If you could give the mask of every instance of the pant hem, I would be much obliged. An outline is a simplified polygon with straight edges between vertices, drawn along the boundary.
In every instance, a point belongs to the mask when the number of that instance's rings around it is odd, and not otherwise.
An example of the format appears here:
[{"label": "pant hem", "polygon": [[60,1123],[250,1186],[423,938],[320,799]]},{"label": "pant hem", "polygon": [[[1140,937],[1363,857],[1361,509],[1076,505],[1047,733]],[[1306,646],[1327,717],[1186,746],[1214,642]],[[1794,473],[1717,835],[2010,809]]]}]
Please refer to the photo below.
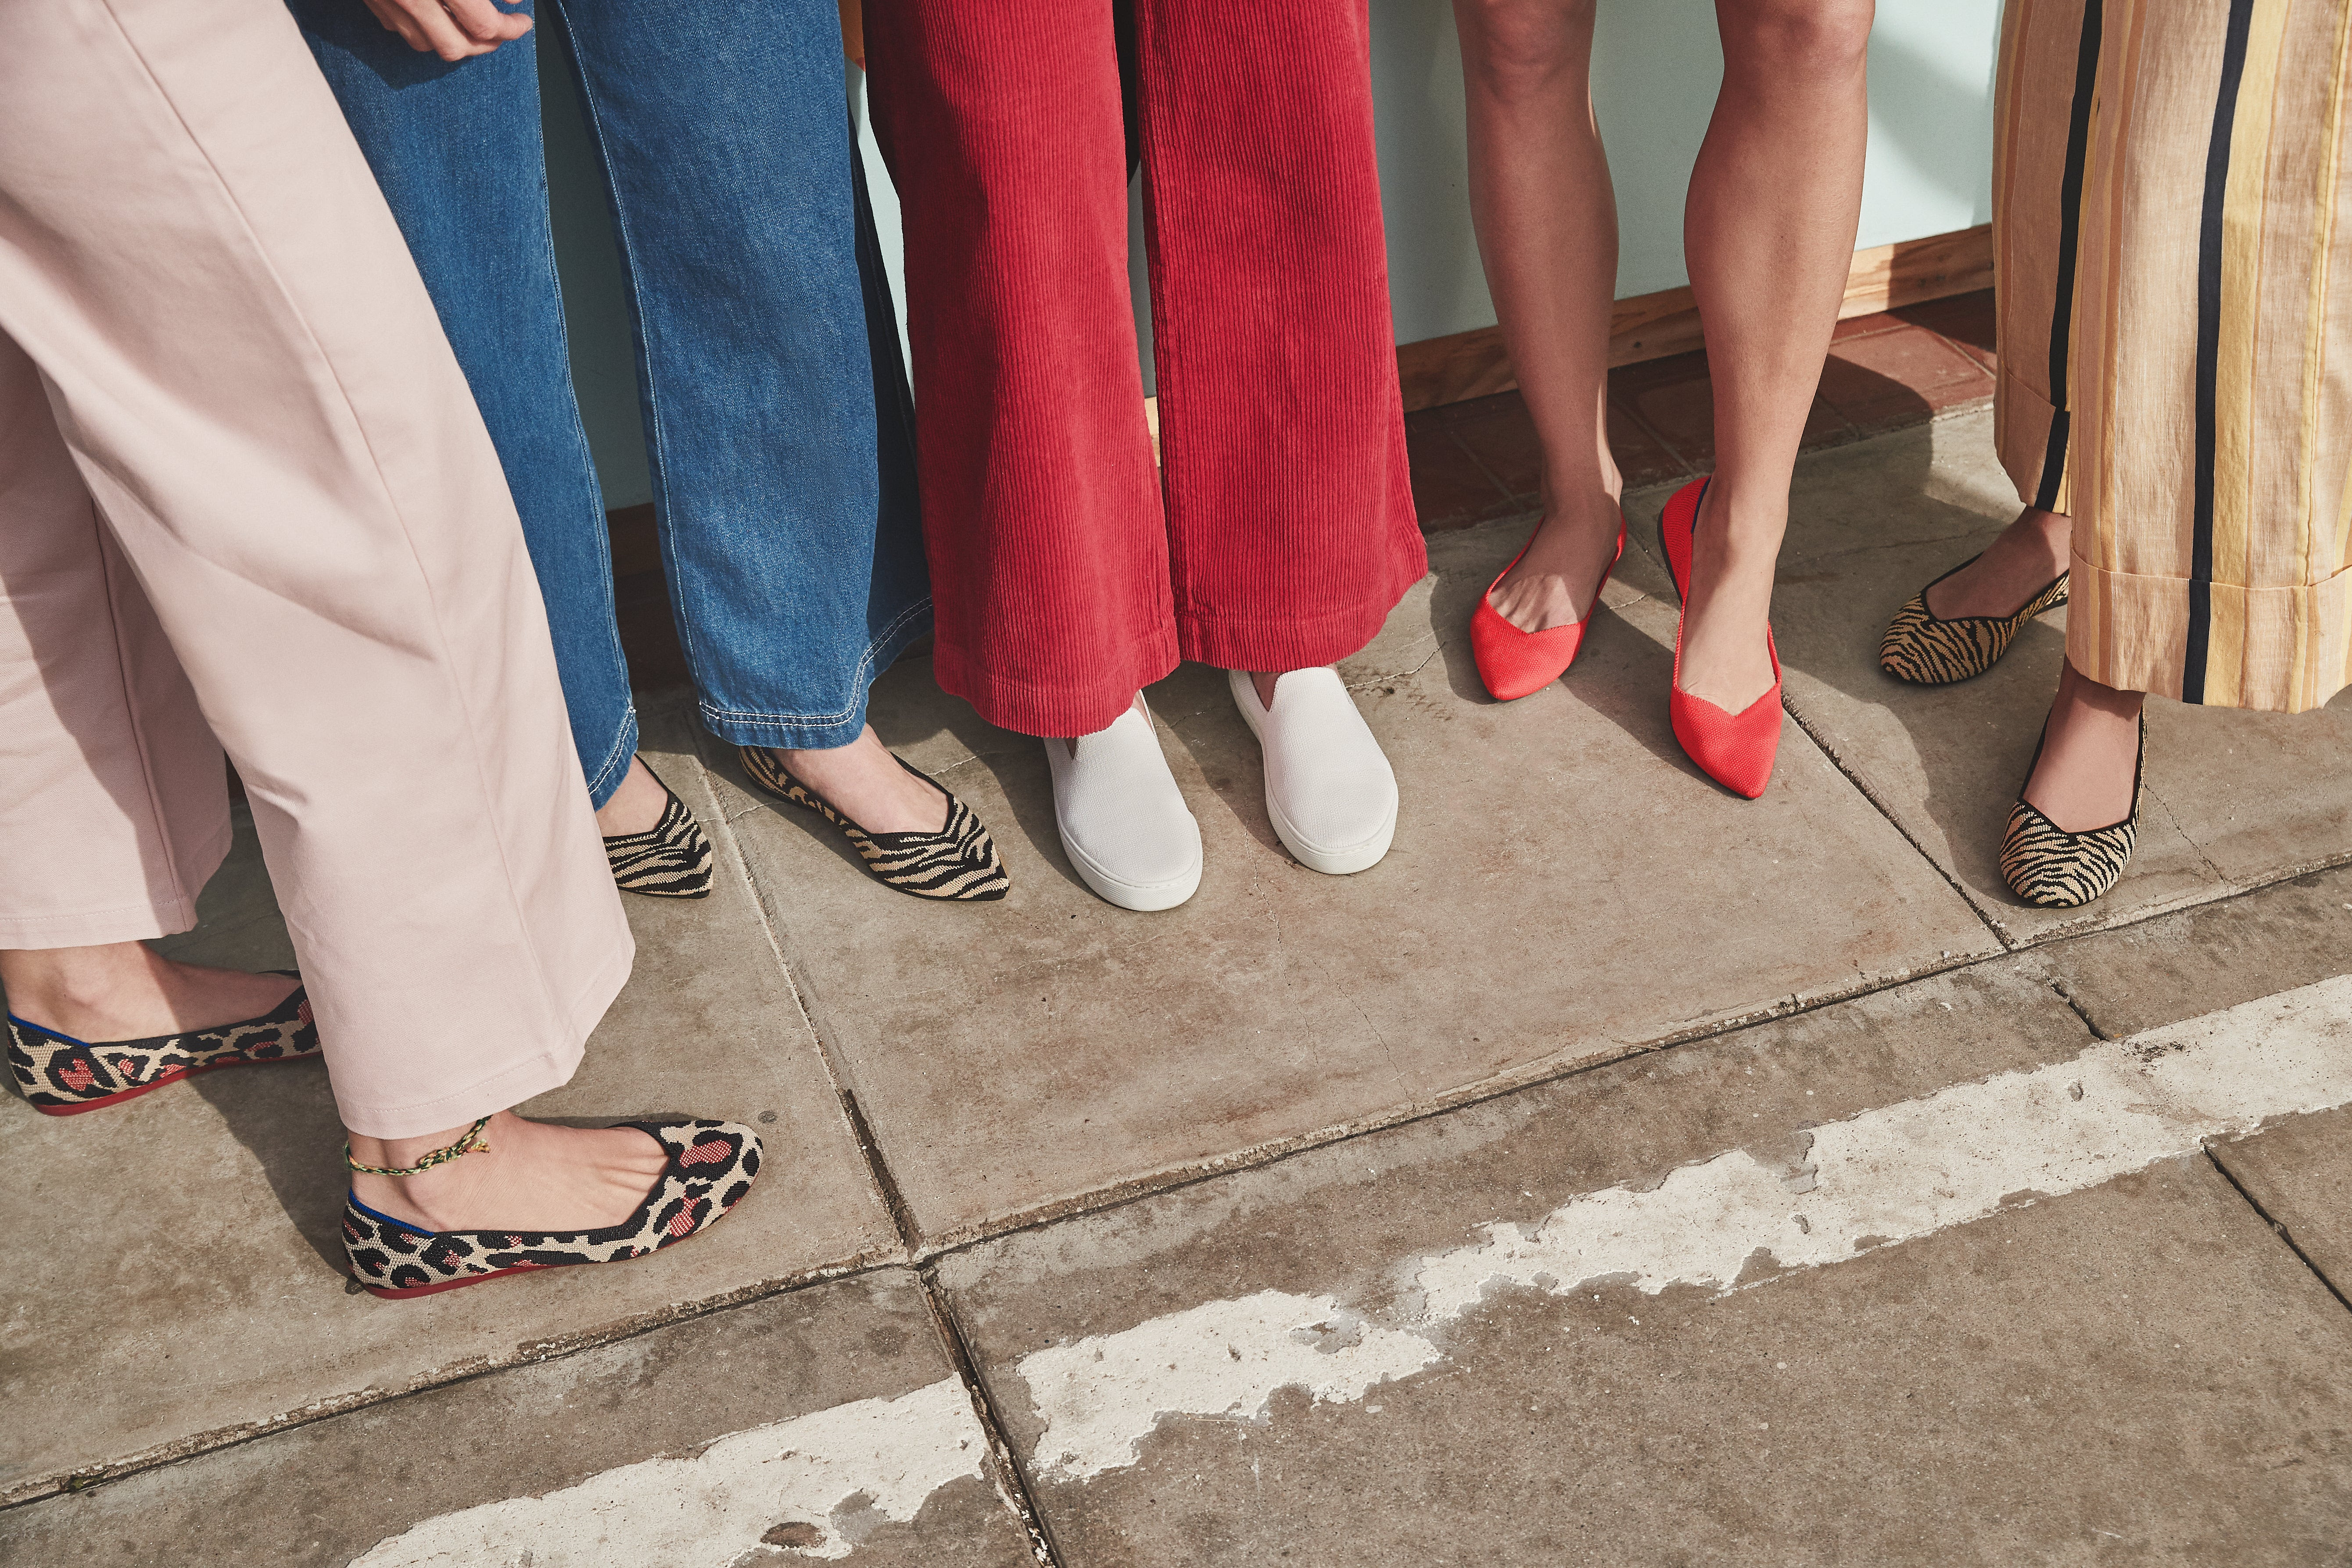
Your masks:
[{"label": "pant hem", "polygon": [[1268,619],[1180,611],[1177,617],[1179,647],[1182,657],[1223,669],[1279,672],[1330,665],[1360,651],[1378,634],[1396,605],[1427,572],[1425,552],[1416,550],[1416,559],[1402,562],[1388,586],[1349,607],[1305,622],[1294,617]]},{"label": "pant hem", "polygon": [[[2258,589],[2215,582],[2206,589],[2211,623],[2236,629],[2226,637],[2216,634],[2204,673],[2201,706],[2296,714],[2320,708],[2352,682],[2352,568],[2315,584]],[[2185,680],[2184,658],[2189,643],[2191,585],[2187,577],[2132,573],[2093,566],[2077,552],[2070,560],[2067,658],[2079,673],[2109,687],[2181,699]]]},{"label": "pant hem", "polygon": [[234,828],[226,826],[192,856],[183,882],[195,891],[184,896],[65,915],[13,916],[0,915],[0,949],[39,950],[153,939],[189,931],[198,924],[197,897],[226,860],[234,840]]},{"label": "pant hem", "polygon": [[338,1112],[348,1132],[387,1140],[425,1135],[512,1107],[570,1082],[584,1054],[585,1041],[630,976],[635,952],[632,943],[586,986],[562,1026],[572,1043],[564,1048],[542,1051],[458,1090],[431,1100],[388,1107],[350,1105],[338,1092]]},{"label": "pant hem", "polygon": [[636,753],[640,732],[638,718],[632,701],[625,708],[622,725],[597,773],[586,780],[593,810],[599,810],[607,802],[625,779]]},{"label": "pant hem", "polygon": [[908,608],[860,658],[856,694],[845,716],[751,714],[721,708],[698,699],[698,714],[706,730],[729,744],[796,749],[830,749],[856,741],[865,727],[872,684],[913,643],[931,630],[930,600],[927,597]]},{"label": "pant hem", "polygon": [[1178,634],[1173,627],[1162,627],[1101,664],[1088,680],[1042,682],[995,673],[961,649],[942,641],[934,652],[934,674],[940,689],[970,703],[983,719],[1003,728],[1034,737],[1077,737],[1099,732],[1118,718],[1139,690],[1169,674],[1179,664]]}]

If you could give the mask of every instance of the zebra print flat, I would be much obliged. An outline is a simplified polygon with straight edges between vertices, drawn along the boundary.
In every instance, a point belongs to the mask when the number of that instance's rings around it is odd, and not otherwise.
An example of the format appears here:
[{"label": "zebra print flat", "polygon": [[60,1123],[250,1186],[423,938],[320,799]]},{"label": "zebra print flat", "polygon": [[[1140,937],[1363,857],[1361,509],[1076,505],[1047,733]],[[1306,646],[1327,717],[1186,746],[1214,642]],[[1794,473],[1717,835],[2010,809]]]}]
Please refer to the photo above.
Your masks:
[{"label": "zebra print flat", "polygon": [[2006,617],[1975,616],[1943,620],[1927,608],[1927,596],[1932,588],[1981,559],[1974,556],[1934,580],[1907,601],[1891,621],[1883,638],[1879,666],[1885,674],[1911,684],[1938,685],[1966,681],[1989,670],[2006,652],[2024,626],[2043,612],[2067,604],[2069,575],[2063,573],[2027,601],[2020,610]]},{"label": "zebra print flat", "polygon": [[948,818],[941,831],[934,833],[910,832],[869,833],[783,767],[768,747],[739,747],[744,771],[761,789],[787,802],[816,813],[835,826],[857,852],[868,874],[885,885],[913,896],[949,901],[992,901],[1003,898],[1011,885],[987,829],[958,797],[893,754],[901,768],[939,789],[948,801]]},{"label": "zebra print flat", "polygon": [[[2063,831],[2021,796],[2011,810],[2000,853],[2001,870],[2011,890],[2029,905],[2053,908],[2079,907],[2103,895],[2116,884],[2135,850],[2145,760],[2145,716],[2139,725],[2131,813],[2120,822],[2080,832]],[[2030,784],[2042,747],[2038,741],[2032,763],[2029,764],[2026,783]]]},{"label": "zebra print flat", "polygon": [[713,849],[688,809],[664,782],[667,802],[656,827],[643,833],[606,836],[603,841],[615,881],[623,891],[651,897],[698,899],[709,895],[712,885]]}]

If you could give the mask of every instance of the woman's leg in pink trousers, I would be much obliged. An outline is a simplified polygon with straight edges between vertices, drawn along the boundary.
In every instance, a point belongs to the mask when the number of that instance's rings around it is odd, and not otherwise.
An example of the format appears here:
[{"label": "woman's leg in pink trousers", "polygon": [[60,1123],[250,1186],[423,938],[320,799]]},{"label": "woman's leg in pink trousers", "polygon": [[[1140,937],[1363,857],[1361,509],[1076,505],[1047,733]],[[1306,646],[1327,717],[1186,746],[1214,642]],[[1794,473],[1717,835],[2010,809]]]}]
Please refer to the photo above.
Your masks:
[{"label": "woman's leg in pink trousers", "polygon": [[361,1177],[362,1198],[434,1228],[567,1229],[625,1218],[667,1161],[642,1134],[524,1124],[508,1108],[571,1077],[586,1036],[627,974],[633,946],[579,778],[541,603],[496,457],[383,202],[286,10],[274,0],[60,0],[0,10],[0,979],[18,1017],[80,1040],[138,1039],[253,1017],[286,983],[163,963],[141,940],[193,925],[194,898],[227,845],[222,749],[238,767],[309,993],[342,1120],[362,1163],[396,1166],[491,1115],[491,1149],[415,1177]]}]

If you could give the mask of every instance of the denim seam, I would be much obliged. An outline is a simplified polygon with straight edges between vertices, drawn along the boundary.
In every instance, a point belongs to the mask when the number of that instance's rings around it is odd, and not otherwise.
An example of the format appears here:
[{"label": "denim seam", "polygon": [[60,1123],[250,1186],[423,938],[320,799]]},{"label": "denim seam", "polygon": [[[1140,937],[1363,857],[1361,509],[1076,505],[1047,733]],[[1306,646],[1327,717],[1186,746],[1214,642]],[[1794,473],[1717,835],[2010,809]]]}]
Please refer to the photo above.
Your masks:
[{"label": "denim seam", "polygon": [[831,715],[798,715],[725,708],[702,701],[698,706],[706,716],[723,721],[822,726],[844,723],[856,713],[870,688],[871,680],[867,673],[877,660],[878,650],[887,645],[912,619],[932,608],[932,599],[928,595],[908,606],[865,650],[854,673],[859,694],[846,708]]},{"label": "denim seam", "polygon": [[[640,271],[635,263],[629,218],[599,110],[595,90],[580,59],[576,41],[570,40],[571,19],[561,0],[553,0],[566,30],[574,78],[581,94],[584,119],[594,140],[614,218],[615,235],[628,285],[639,358],[638,369],[656,513],[656,539],[674,601],[682,598],[682,576],[671,537],[672,510],[664,451],[663,430],[651,338],[654,329],[645,306]],[[694,617],[677,613],[674,616],[690,674],[705,666],[697,648]]]},{"label": "denim seam", "polygon": [[588,779],[588,789],[593,802],[604,782],[624,759],[634,758],[639,726],[633,698],[625,704],[623,723],[615,733],[612,746],[594,775]]}]

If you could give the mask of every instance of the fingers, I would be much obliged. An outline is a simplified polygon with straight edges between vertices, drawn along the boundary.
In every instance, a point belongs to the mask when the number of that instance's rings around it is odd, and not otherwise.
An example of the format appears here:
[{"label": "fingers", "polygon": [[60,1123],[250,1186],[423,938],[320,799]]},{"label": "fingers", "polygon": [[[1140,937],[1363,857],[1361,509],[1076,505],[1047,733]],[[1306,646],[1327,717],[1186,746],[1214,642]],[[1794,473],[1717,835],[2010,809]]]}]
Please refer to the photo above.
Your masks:
[{"label": "fingers", "polygon": [[441,0],[447,13],[461,30],[475,42],[494,47],[499,44],[519,38],[530,30],[533,18],[522,13],[502,11],[490,0]]},{"label": "fingers", "polygon": [[455,62],[491,52],[500,44],[521,37],[531,29],[530,16],[502,12],[487,0],[364,0],[369,9],[383,26],[399,35],[414,50],[434,53],[446,61]]}]

